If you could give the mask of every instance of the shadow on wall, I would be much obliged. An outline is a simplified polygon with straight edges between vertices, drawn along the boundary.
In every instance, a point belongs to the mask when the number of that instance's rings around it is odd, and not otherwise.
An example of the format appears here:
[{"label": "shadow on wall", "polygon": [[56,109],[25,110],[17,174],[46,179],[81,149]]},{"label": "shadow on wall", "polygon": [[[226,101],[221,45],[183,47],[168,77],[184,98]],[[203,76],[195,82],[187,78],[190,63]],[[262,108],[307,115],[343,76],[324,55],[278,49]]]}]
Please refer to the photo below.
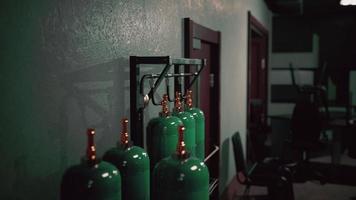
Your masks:
[{"label": "shadow on wall", "polygon": [[[36,80],[34,94],[39,109],[34,114],[37,119],[38,124],[32,125],[37,131],[32,142],[28,138],[17,143],[24,144],[19,150],[13,152],[13,157],[9,159],[10,170],[7,170],[9,179],[7,188],[11,189],[0,195],[1,199],[16,200],[41,199],[49,199],[54,200],[59,199],[59,188],[62,175],[69,166],[79,164],[81,157],[85,155],[86,143],[86,128],[92,127],[96,128],[96,143],[99,156],[101,156],[105,151],[114,146],[117,140],[120,127],[120,118],[129,114],[129,67],[127,58],[119,58],[109,62],[81,68],[81,69],[68,72],[61,72],[61,65],[53,62],[52,70],[42,72],[43,79]],[[31,133],[31,128],[25,127],[25,133]],[[22,133],[14,133],[18,139]]]},{"label": "shadow on wall", "polygon": [[[69,150],[73,138],[71,134],[77,135],[79,139],[83,138],[85,147],[86,142],[85,129],[91,127],[96,128],[96,143],[99,154],[103,154],[107,149],[108,144],[114,145],[113,141],[118,138],[120,119],[124,116],[129,114],[129,103],[127,98],[129,93],[129,79],[128,60],[122,58],[106,63],[100,64],[76,71],[63,74],[62,85],[66,90],[66,94],[61,103],[60,108],[60,116],[62,133],[60,139],[65,147],[62,149]],[[69,161],[65,158],[62,158],[62,166],[67,166]],[[63,152],[62,155],[68,155],[68,152]],[[75,110],[75,116],[73,120],[73,110]],[[74,132],[72,131],[80,128],[80,130]]]}]

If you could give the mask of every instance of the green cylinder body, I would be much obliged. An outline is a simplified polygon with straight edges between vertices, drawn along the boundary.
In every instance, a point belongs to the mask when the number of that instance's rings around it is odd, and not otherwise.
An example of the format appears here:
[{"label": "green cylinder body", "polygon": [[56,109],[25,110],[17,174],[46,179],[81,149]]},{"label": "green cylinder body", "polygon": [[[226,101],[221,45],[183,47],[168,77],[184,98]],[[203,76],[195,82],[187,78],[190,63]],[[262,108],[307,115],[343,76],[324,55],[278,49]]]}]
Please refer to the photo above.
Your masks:
[{"label": "green cylinder body", "polygon": [[175,111],[172,114],[172,116],[175,116],[181,119],[184,125],[185,129],[184,139],[187,151],[193,156],[196,156],[196,126],[194,117],[191,113],[187,112],[183,112]]},{"label": "green cylinder body", "polygon": [[176,147],[178,140],[178,126],[184,124],[178,117],[172,116],[161,116],[150,120],[147,127],[147,138],[146,140],[148,153],[150,157],[151,163],[151,168],[153,168],[157,162],[164,158],[169,156],[175,152]]},{"label": "green cylinder body", "polygon": [[204,160],[205,156],[205,119],[203,111],[197,108],[188,108],[184,111],[188,112],[192,114],[195,120],[196,132],[195,130],[196,138],[196,157],[202,160]]},{"label": "green cylinder body", "polygon": [[111,149],[105,153],[103,159],[115,165],[119,170],[121,174],[122,180],[122,200],[150,200],[150,163],[149,158],[146,152],[142,148],[135,146],[131,146],[126,148],[119,146],[119,147]]},{"label": "green cylinder body", "polygon": [[119,172],[117,168],[113,165],[104,161],[103,161],[93,166],[89,166],[86,162],[69,168],[62,177],[60,199],[63,200],[79,200],[83,199],[88,200],[121,200],[122,196],[121,191],[121,177]]},{"label": "green cylinder body", "polygon": [[207,166],[199,159],[195,157],[191,157],[183,160],[179,158],[175,155],[173,155],[162,160],[156,165],[153,173],[154,193],[154,200],[209,200],[209,172]]}]

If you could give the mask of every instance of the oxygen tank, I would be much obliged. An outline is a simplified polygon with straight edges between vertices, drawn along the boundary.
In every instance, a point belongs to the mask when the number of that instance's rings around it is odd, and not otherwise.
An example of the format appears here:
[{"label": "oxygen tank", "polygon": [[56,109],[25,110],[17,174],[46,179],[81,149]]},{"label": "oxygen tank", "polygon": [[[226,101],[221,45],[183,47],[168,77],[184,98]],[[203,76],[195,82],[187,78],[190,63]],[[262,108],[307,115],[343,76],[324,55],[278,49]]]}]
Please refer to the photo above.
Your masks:
[{"label": "oxygen tank", "polygon": [[172,116],[169,111],[168,102],[168,95],[164,95],[161,103],[162,107],[162,111],[160,112],[159,117],[151,119],[147,126],[147,140],[146,138],[148,152],[151,162],[151,168],[153,168],[156,163],[160,160],[172,154],[175,150],[175,146],[178,140],[177,130],[179,125],[183,125],[183,123],[178,117]]},{"label": "oxygen tank", "polygon": [[192,93],[191,89],[187,91],[186,100],[186,107],[185,111],[188,112],[192,114],[195,120],[195,124],[196,130],[195,128],[196,138],[196,157],[202,160],[204,160],[205,156],[205,119],[203,111],[198,108],[193,107]]},{"label": "oxygen tank", "polygon": [[130,140],[129,142],[128,125],[128,119],[124,118],[122,121],[122,130],[120,140],[117,147],[111,149],[104,154],[103,159],[104,160],[113,164],[119,169],[122,179],[122,200],[150,200],[150,163],[149,158],[145,150],[137,146],[134,146]]},{"label": "oxygen tank", "polygon": [[197,154],[195,152],[196,148],[196,128],[194,116],[190,113],[183,110],[183,106],[180,100],[180,93],[176,92],[175,105],[174,109],[173,110],[172,115],[177,117],[181,119],[185,128],[185,141],[187,150],[188,150],[193,157]]},{"label": "oxygen tank", "polygon": [[103,161],[99,161],[96,157],[96,151],[94,141],[95,129],[87,129],[88,138],[87,155],[83,160],[81,164],[70,167],[65,173],[62,178],[60,194],[60,200],[78,200],[82,199],[89,200],[121,200],[121,177],[119,172],[117,168],[113,165],[107,162]]},{"label": "oxygen tank", "polygon": [[183,136],[184,132],[184,126],[179,126],[179,140],[177,146],[176,153],[174,153],[170,156],[161,160],[155,167],[153,174],[154,192],[153,192],[155,200],[209,200],[209,172],[207,166],[199,159],[195,157],[191,157],[187,151],[185,145]]}]

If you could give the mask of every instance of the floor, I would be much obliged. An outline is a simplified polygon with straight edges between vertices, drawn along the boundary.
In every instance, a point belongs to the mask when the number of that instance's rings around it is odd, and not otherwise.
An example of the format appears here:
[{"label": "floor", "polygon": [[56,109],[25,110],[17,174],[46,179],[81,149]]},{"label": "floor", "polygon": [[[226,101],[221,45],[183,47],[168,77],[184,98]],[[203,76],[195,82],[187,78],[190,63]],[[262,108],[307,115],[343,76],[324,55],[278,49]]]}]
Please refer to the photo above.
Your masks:
[{"label": "floor", "polygon": [[[356,200],[356,187],[352,186],[329,184],[321,185],[317,182],[307,182],[300,184],[293,184],[295,200]],[[242,195],[245,188],[240,186],[238,191],[236,192],[233,199],[235,200],[254,199],[259,200],[264,199],[268,199],[260,195],[268,194],[266,188],[262,187],[251,187],[250,191],[250,195],[257,196],[250,198],[245,198],[241,197],[241,193]],[[341,164],[350,165],[356,166],[356,159],[351,158],[346,155],[342,155],[341,160]],[[320,158],[314,159],[314,161],[330,163],[330,156],[325,156]]]}]

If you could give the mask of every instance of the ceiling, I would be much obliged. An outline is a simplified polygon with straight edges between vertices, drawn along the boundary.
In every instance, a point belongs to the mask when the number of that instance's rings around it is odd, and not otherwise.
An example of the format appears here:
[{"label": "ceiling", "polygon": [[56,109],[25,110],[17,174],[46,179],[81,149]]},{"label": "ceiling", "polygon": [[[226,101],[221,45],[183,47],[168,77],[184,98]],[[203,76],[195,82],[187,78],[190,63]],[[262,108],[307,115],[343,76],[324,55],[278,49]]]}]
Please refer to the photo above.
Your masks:
[{"label": "ceiling", "polygon": [[342,6],[339,4],[340,0],[264,0],[272,12],[278,15],[291,15],[314,16],[337,15],[356,14],[356,6]]}]

